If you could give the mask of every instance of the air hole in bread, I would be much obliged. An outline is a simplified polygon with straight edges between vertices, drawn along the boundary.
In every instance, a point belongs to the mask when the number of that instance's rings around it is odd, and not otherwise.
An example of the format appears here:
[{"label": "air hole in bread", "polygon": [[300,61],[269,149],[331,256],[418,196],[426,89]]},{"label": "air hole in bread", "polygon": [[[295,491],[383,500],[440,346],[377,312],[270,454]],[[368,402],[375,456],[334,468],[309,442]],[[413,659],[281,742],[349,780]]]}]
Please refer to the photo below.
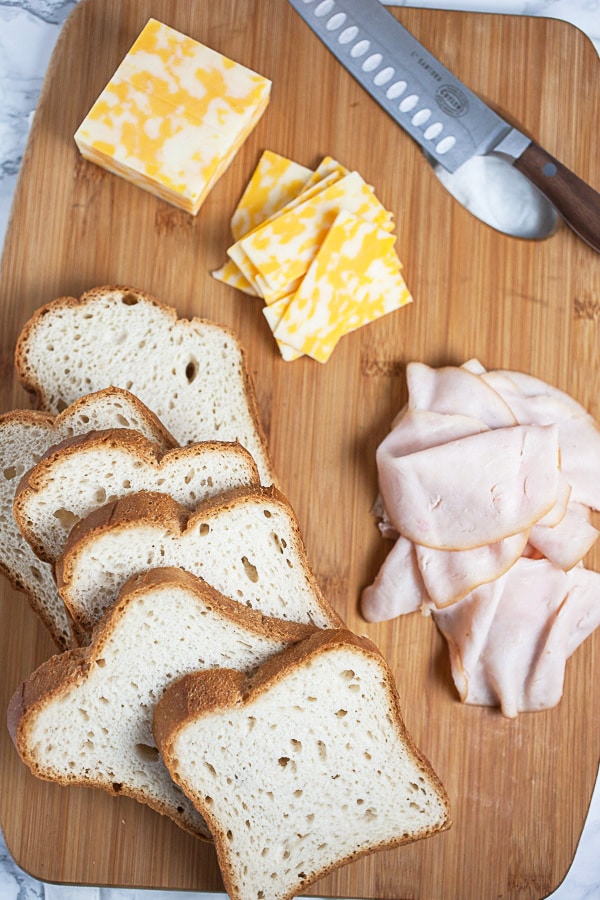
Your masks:
[{"label": "air hole in bread", "polygon": [[122,427],[127,428],[132,428],[131,424],[128,419],[124,416],[119,414],[117,417],[117,421]]},{"label": "air hole in bread", "polygon": [[143,743],[136,743],[135,748],[136,752],[143,762],[157,762],[159,758],[157,747]]},{"label": "air hole in bread", "polygon": [[321,740],[317,740],[317,745],[319,757],[324,760],[327,756],[327,751],[325,743]]},{"label": "air hole in bread", "polygon": [[263,513],[266,518],[271,518],[272,516],[272,514],[270,510],[269,509],[265,509],[264,508]]},{"label": "air hole in bread", "polygon": [[68,405],[62,398],[58,398],[58,399],[55,404],[56,409],[58,414],[62,412],[66,409]]},{"label": "air hole in bread", "polygon": [[121,301],[123,305],[128,306],[135,306],[138,302],[138,298],[135,294],[127,292],[122,295]]},{"label": "air hole in bread", "polygon": [[336,715],[338,718],[342,718],[346,716],[347,714],[347,710],[341,708],[336,713]]},{"label": "air hole in bread", "polygon": [[102,488],[96,489],[95,498],[96,503],[100,504],[104,504],[106,501],[106,491]]},{"label": "air hole in bread", "polygon": [[210,531],[210,526],[206,523],[201,523],[198,530],[200,535],[203,536],[207,535]]},{"label": "air hole in bread", "polygon": [[106,664],[106,660],[103,658],[97,658],[95,661],[97,666],[101,668],[104,668]]},{"label": "air hole in bread", "polygon": [[188,362],[185,369],[185,375],[187,380],[189,384],[193,383],[198,373],[199,368],[198,363],[196,359],[192,357]]},{"label": "air hole in bread", "polygon": [[280,766],[285,768],[289,762],[289,757],[288,757],[283,756],[279,758],[278,762]]},{"label": "air hole in bread", "polygon": [[112,784],[112,788],[115,793],[119,793],[122,789],[122,783],[117,782],[113,782]]},{"label": "air hole in bread", "polygon": [[229,841],[232,841],[233,839],[233,834],[231,830],[232,829],[228,829],[226,833],[226,836]]},{"label": "air hole in bread", "polygon": [[30,572],[34,579],[40,582],[44,579],[41,572],[38,568],[34,566],[30,566]]},{"label": "air hole in bread", "polygon": [[291,739],[291,743],[292,747],[295,752],[299,752],[302,748],[302,742],[296,739]]},{"label": "air hole in bread", "polygon": [[249,580],[253,583],[257,583],[259,579],[258,571],[254,565],[250,562],[246,556],[243,556],[241,560],[244,568],[245,573]]},{"label": "air hole in bread", "polygon": [[3,475],[5,479],[9,481],[14,479],[17,475],[17,466],[11,466],[3,469]]}]

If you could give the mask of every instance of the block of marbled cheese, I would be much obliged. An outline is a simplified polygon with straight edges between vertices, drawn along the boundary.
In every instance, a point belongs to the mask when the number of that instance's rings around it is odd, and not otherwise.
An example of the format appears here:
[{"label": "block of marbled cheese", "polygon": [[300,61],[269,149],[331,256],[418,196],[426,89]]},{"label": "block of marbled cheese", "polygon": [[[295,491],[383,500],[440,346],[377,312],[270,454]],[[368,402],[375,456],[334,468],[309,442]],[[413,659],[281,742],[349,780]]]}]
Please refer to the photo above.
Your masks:
[{"label": "block of marbled cheese", "polygon": [[238,150],[257,123],[269,102],[271,81],[214,50],[154,19],[150,19],[76,132],[74,141],[85,158],[192,214],[196,214],[210,190],[226,169]]}]

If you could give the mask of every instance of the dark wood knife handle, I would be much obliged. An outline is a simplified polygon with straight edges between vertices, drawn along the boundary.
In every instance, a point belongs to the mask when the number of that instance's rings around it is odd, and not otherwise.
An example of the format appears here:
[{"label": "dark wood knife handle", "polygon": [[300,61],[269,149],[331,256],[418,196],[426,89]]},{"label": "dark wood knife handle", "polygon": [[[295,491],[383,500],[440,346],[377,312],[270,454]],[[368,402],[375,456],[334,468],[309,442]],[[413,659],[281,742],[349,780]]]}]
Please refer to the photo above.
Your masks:
[{"label": "dark wood knife handle", "polygon": [[513,165],[535,185],[555,207],[568,226],[581,238],[596,251],[600,252],[600,194],[536,143],[532,142]]}]

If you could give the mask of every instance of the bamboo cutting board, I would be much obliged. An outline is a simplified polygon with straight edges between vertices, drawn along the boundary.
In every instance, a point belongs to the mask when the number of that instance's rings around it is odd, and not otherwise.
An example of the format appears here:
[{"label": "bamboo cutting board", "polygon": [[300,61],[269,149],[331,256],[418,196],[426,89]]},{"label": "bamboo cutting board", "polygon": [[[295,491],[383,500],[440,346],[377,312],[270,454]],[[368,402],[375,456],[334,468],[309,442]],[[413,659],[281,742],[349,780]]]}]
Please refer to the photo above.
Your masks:
[{"label": "bamboo cutting board", "polygon": [[[558,709],[507,721],[495,711],[461,706],[452,687],[445,647],[430,621],[417,616],[370,626],[358,614],[359,589],[372,580],[386,552],[369,511],[376,493],[375,449],[405,398],[405,364],[414,358],[436,366],[477,356],[486,366],[526,370],[570,392],[600,418],[600,258],[564,229],[545,243],[531,244],[504,237],[476,221],[454,201],[432,175],[419,151],[339,66],[284,1],[247,0],[85,0],[73,12],[56,47],[30,137],[5,246],[0,281],[2,368],[0,411],[29,405],[13,374],[12,355],[18,332],[36,307],[60,295],[75,295],[99,284],[130,284],[176,306],[180,315],[209,317],[235,329],[245,346],[276,471],[301,523],[312,565],[327,595],[353,630],[369,634],[381,647],[396,675],[408,728],[448,788],[453,810],[453,829],[429,840],[360,860],[319,882],[310,892],[322,896],[427,900],[544,897],[559,884],[571,862],[590,799],[600,754],[600,714],[596,686],[600,678],[600,632],[592,636],[568,663],[565,695]],[[208,275],[224,261],[230,215],[261,153],[267,147],[312,167],[327,153],[361,173],[396,216],[399,252],[415,304],[342,340],[327,366],[304,360],[281,362],[257,301],[236,293]],[[195,220],[78,158],[71,135],[151,14],[273,79],[272,105]],[[595,150],[600,120],[599,62],[591,43],[568,24],[550,20],[404,9],[393,13],[450,68],[593,185],[600,187],[600,158]],[[2,828],[17,863],[39,878],[63,882],[210,890],[222,888],[212,849],[140,805],[85,789],[66,789],[36,781],[21,764],[3,727],[0,747]],[[2,583],[0,597],[2,710],[19,682],[54,649],[22,597]],[[599,567],[599,553],[588,564]]]}]

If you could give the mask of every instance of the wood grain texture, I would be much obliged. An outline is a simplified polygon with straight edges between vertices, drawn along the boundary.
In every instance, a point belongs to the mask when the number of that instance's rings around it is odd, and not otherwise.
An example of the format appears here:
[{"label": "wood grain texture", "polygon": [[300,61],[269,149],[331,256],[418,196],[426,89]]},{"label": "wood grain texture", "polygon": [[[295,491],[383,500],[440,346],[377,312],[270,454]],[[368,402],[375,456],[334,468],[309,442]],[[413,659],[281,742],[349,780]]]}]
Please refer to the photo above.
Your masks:
[{"label": "wood grain texture", "polygon": [[[251,0],[83,0],[66,24],[55,51],[34,122],[16,194],[0,275],[1,349],[0,410],[29,405],[14,376],[12,357],[17,334],[36,307],[56,297],[111,283],[132,284],[175,306],[182,316],[201,315],[235,328],[245,347],[276,469],[302,525],[312,565],[326,593],[353,630],[370,635],[387,655],[397,678],[407,725],[447,787],[453,807],[454,828],[427,841],[360,860],[313,886],[313,895],[421,900],[543,897],[558,885],[570,864],[590,799],[600,753],[600,709],[595,693],[600,674],[600,633],[589,639],[568,664],[565,696],[557,709],[507,722],[495,711],[460,706],[452,686],[445,649],[430,620],[415,615],[380,625],[365,624],[356,608],[361,587],[371,581],[386,552],[369,511],[376,493],[375,449],[406,397],[405,364],[415,358],[436,366],[478,356],[486,366],[526,370],[566,390],[600,417],[600,258],[565,229],[541,245],[507,238],[476,221],[443,190],[418,150],[331,57],[286,3]],[[327,153],[364,175],[396,217],[399,253],[416,303],[344,339],[324,367],[306,359],[282,363],[257,303],[213,280],[208,273],[224,262],[230,215],[261,153],[266,147],[313,166]],[[73,132],[151,14],[274,79],[273,98],[266,114],[195,220],[78,158]],[[594,187],[600,186],[600,161],[595,142],[600,122],[599,63],[591,43],[571,26],[554,20],[404,9],[393,12],[443,62]],[[213,890],[221,887],[213,851],[146,808],[90,790],[61,788],[34,780],[19,761],[4,728],[0,745],[0,811],[6,841],[18,864],[39,878],[66,882]],[[54,650],[22,597],[2,583],[0,601],[2,710],[21,679]]]}]

